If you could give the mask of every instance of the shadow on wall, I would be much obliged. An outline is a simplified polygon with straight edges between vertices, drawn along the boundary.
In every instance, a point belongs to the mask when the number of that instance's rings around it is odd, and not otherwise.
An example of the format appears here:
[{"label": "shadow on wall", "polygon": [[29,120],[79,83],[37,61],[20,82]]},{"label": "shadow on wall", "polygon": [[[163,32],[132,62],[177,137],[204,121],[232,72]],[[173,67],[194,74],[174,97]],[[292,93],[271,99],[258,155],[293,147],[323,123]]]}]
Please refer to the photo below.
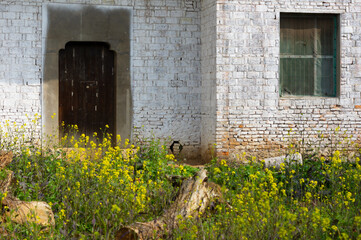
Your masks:
[{"label": "shadow on wall", "polygon": [[130,138],[131,134],[132,116],[132,103],[130,81],[130,45],[131,9],[122,7],[112,6],[92,6],[76,4],[47,4],[43,6],[43,61],[44,65],[43,74],[43,107],[42,111],[44,127],[43,131],[44,135],[53,133],[53,129],[59,129],[59,122],[51,121],[51,117],[55,112],[59,117],[59,50],[64,49],[67,42],[101,42],[108,43],[111,49],[116,53],[115,71],[115,133],[120,135],[123,139]]}]

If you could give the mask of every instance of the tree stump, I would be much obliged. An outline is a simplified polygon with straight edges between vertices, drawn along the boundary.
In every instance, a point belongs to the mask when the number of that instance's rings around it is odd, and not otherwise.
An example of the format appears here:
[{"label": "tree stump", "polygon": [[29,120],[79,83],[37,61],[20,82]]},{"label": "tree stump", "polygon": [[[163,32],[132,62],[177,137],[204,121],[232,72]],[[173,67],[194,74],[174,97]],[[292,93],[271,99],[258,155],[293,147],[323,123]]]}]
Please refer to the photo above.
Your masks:
[{"label": "tree stump", "polygon": [[[15,180],[14,177],[14,173],[11,171],[4,168],[12,162],[13,154],[12,152],[8,152],[0,151],[0,169],[1,173],[0,180],[0,193],[8,195],[10,190],[11,185],[13,184]],[[0,202],[2,205],[3,203],[3,201]]]},{"label": "tree stump", "polygon": [[4,168],[12,162],[13,154],[12,152],[8,152],[0,151],[0,169],[3,169]]},{"label": "tree stump", "polygon": [[139,222],[134,223],[129,226],[123,228],[118,231],[115,239],[120,240],[135,240],[158,239],[171,232],[172,229],[177,228],[180,219],[185,219],[190,217],[195,218],[202,214],[214,203],[223,201],[220,186],[216,184],[208,182],[207,171],[203,168],[195,176],[184,181],[181,186],[179,193],[176,199],[162,216],[152,221],[143,223]]}]

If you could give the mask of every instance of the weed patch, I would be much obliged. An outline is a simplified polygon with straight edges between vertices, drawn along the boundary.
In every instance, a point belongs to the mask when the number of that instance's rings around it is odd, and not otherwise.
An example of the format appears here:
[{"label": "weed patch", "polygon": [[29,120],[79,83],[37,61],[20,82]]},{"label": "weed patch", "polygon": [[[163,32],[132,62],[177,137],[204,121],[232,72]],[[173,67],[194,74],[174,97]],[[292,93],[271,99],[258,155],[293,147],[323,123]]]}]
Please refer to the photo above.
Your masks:
[{"label": "weed patch", "polygon": [[[105,133],[99,138],[96,134],[90,138],[80,134],[76,139],[66,134],[59,145],[47,148],[33,141],[34,137],[18,126],[10,133],[11,124],[7,123],[6,130],[1,130],[1,146],[3,150],[14,152],[14,158],[8,169],[13,171],[16,178],[16,184],[9,190],[15,196],[25,201],[44,201],[50,204],[55,215],[56,226],[45,229],[33,224],[17,224],[6,221],[2,223],[2,229],[10,233],[12,239],[113,239],[119,229],[135,222],[147,222],[160,216],[172,203],[177,195],[179,184],[171,180],[176,176],[179,181],[194,175],[199,169],[177,163],[160,140],[150,139],[132,143],[126,140],[114,142],[113,138]],[[221,186],[224,201],[211,207],[201,216],[179,219],[179,225],[166,235],[165,239],[354,239],[361,238],[361,179],[360,152],[356,152],[353,159],[348,158],[349,154],[342,149],[335,149],[328,157],[317,154],[303,154],[303,164],[283,164],[278,168],[265,168],[262,163],[251,159],[245,164],[238,164],[216,159],[206,166],[209,180]],[[3,197],[8,193],[2,192]]]}]

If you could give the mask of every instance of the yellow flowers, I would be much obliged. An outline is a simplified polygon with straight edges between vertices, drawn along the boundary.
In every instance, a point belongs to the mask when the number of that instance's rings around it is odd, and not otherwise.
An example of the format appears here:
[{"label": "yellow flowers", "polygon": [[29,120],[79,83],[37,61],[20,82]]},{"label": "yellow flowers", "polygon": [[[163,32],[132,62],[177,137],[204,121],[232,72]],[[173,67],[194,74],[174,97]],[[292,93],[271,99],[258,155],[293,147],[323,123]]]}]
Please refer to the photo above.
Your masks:
[{"label": "yellow flowers", "polygon": [[316,181],[311,180],[309,186],[312,188],[316,188],[318,182]]},{"label": "yellow flowers", "polygon": [[322,226],[322,231],[325,232],[326,232],[329,227],[329,226],[331,222],[331,220],[329,218],[325,217],[324,216],[321,220],[321,222],[320,226]]},{"label": "yellow flowers", "polygon": [[251,179],[249,180],[253,180],[257,179],[257,176],[254,174],[250,174],[249,178]]},{"label": "yellow flowers", "polygon": [[361,225],[361,216],[356,216],[355,215],[354,220],[355,225],[358,225],[356,226]]},{"label": "yellow flowers", "polygon": [[119,213],[121,210],[116,204],[113,204],[112,207],[111,211]]},{"label": "yellow flowers", "polygon": [[221,161],[221,165],[227,167],[228,166],[226,161],[223,159]]},{"label": "yellow flowers", "polygon": [[175,156],[172,154],[167,154],[166,157],[167,160],[170,161],[175,161]]},{"label": "yellow flowers", "polygon": [[62,220],[66,219],[65,218],[65,210],[63,209],[62,208],[59,212],[59,218]]},{"label": "yellow flowers", "polygon": [[287,196],[286,191],[285,189],[282,189],[281,192],[283,196]]},{"label": "yellow flowers", "polygon": [[351,192],[347,192],[346,195],[346,199],[353,202],[356,200],[353,198],[352,197],[352,193]]},{"label": "yellow flowers", "polygon": [[215,168],[214,169],[214,174],[218,174],[222,171],[217,167]]},{"label": "yellow flowers", "polygon": [[306,192],[305,194],[305,198],[306,202],[310,202],[312,197],[312,194],[310,192]]},{"label": "yellow flowers", "polygon": [[[5,201],[4,200],[7,196],[8,192],[2,192],[4,193],[0,193],[1,198],[1,202]],[[2,196],[1,197],[1,195],[2,195]]]},{"label": "yellow flowers", "polygon": [[333,167],[335,167],[341,164],[342,160],[341,162],[340,153],[338,150],[336,150],[333,155],[332,158]]},{"label": "yellow flowers", "polygon": [[[25,200],[41,199],[49,202],[56,216],[57,228],[69,234],[73,231],[79,239],[84,238],[100,239],[113,234],[108,232],[136,222],[154,220],[167,210],[177,195],[181,182],[175,188],[168,176],[179,176],[183,179],[194,175],[197,170],[187,165],[176,163],[176,156],[168,152],[168,147],[153,141],[142,142],[126,139],[121,142],[120,136],[116,136],[116,142],[107,134],[104,139],[102,134],[92,133],[92,138],[78,132],[75,136],[65,135],[62,139],[62,143],[67,143],[67,148],[40,149],[35,144],[28,148],[21,148],[13,168],[27,177],[18,180],[18,191]],[[308,239],[347,238],[356,239],[361,229],[360,195],[361,183],[361,168],[359,158],[348,160],[341,148],[323,157],[318,155],[313,159],[308,159],[306,154],[304,165],[291,166],[283,163],[279,168],[265,168],[253,158],[247,156],[248,161],[234,163],[229,161],[216,159],[206,166],[209,178],[207,184],[217,183],[223,195],[222,199],[212,203],[208,210],[198,214],[173,216],[180,224],[173,227],[169,236],[181,239],[290,239],[295,238]],[[55,238],[62,238],[56,229],[50,229]],[[22,136],[12,137],[12,141],[23,142]],[[0,194],[2,201],[8,196],[6,192]],[[237,157],[246,160],[246,152]],[[34,239],[42,239],[34,235],[28,237]],[[204,199],[198,199],[197,203],[203,203]],[[13,124],[8,121],[9,130]],[[11,137],[12,132],[8,131],[7,136]],[[299,146],[292,143],[291,147]],[[45,181],[40,180],[44,176]]]}]

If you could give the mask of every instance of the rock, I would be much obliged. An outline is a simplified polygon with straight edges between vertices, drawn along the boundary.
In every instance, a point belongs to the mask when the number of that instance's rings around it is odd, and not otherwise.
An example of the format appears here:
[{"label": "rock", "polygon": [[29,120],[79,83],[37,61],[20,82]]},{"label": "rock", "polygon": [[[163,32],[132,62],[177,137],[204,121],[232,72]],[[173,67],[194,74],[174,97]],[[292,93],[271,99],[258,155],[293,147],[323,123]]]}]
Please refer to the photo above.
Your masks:
[{"label": "rock", "polygon": [[8,205],[10,211],[6,211],[6,216],[9,217],[11,221],[19,224],[23,224],[27,222],[36,223],[43,226],[51,226],[55,225],[55,221],[53,212],[52,212],[51,208],[47,203],[34,201],[30,202],[17,201],[17,202]]},{"label": "rock", "polygon": [[294,154],[286,155],[276,157],[268,158],[264,160],[265,166],[266,167],[268,168],[273,166],[278,167],[280,167],[280,164],[283,163],[288,163],[293,164],[291,163],[303,164],[302,157],[303,156],[299,153]]}]

